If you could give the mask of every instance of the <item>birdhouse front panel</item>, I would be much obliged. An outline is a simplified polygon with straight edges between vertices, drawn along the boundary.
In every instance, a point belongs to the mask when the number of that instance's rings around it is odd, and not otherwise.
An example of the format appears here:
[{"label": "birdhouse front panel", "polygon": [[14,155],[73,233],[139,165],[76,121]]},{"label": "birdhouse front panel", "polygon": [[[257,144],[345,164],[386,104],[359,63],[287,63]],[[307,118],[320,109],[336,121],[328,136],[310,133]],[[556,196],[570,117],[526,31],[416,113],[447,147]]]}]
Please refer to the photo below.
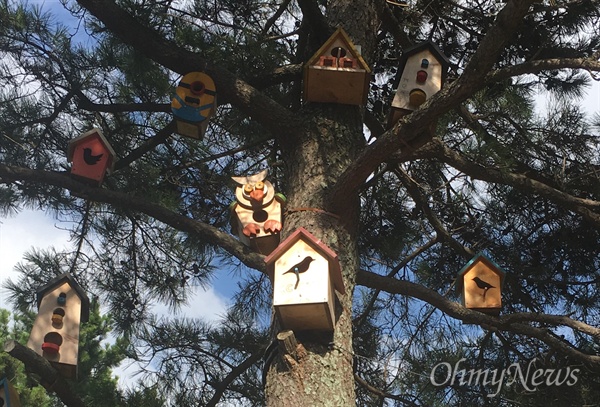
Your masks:
[{"label": "birdhouse front panel", "polygon": [[0,381],[0,407],[21,407],[20,399],[18,394],[10,382],[6,378]]},{"label": "birdhouse front panel", "polygon": [[370,80],[370,69],[343,30],[339,28],[308,62],[305,67],[304,88],[304,102],[334,103],[356,105],[365,104]]},{"label": "birdhouse front panel", "polygon": [[231,177],[237,184],[235,192],[236,200],[232,205],[232,212],[231,216],[232,230],[243,243],[262,254],[268,255],[279,245],[283,219],[282,215],[285,196],[276,193],[272,184],[266,180],[267,170],[263,170],[259,173],[247,176]]},{"label": "birdhouse front panel", "polygon": [[182,135],[193,138],[198,139],[202,138],[208,126],[208,119],[214,115],[217,106],[216,91],[215,84],[211,77],[204,73],[200,72],[190,72],[183,77],[176,88],[176,92],[172,100],[171,109],[177,124],[177,132]]},{"label": "birdhouse front panel", "polygon": [[399,109],[410,112],[415,110],[422,104],[440,90],[442,86],[443,67],[441,61],[427,48],[409,56],[403,69],[395,96],[392,103],[392,108]]},{"label": "birdhouse front panel", "polygon": [[76,377],[77,370],[80,326],[82,311],[82,300],[75,290],[68,281],[64,282],[45,294],[39,304],[39,309],[27,346],[46,359],[64,376],[72,379]]},{"label": "birdhouse front panel", "polygon": [[499,313],[502,306],[501,298],[502,278],[502,273],[482,260],[474,262],[472,266],[463,273],[463,305],[467,308],[495,314]]},{"label": "birdhouse front panel", "polygon": [[71,170],[72,175],[85,180],[89,180],[96,184],[101,184],[107,171],[110,167],[114,159],[114,153],[98,130],[95,129],[90,132],[86,133],[82,136],[72,140],[69,146],[69,159],[72,163]]},{"label": "birdhouse front panel", "polygon": [[331,280],[329,260],[310,244],[303,240],[297,240],[290,248],[275,261],[273,276],[273,305],[284,327],[289,329],[302,330],[316,329],[321,330],[329,330],[333,329],[335,318],[334,313],[335,297],[334,288]]}]

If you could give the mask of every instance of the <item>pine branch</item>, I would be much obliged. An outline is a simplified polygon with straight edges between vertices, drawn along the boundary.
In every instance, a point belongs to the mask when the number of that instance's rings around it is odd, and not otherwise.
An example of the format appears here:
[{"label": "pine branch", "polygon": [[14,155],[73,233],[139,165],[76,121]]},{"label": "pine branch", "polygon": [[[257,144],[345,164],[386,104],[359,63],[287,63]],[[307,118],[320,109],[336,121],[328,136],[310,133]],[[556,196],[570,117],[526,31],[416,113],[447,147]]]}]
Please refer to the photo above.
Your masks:
[{"label": "pine branch", "polygon": [[204,59],[202,55],[189,51],[162,37],[154,30],[143,25],[132,15],[120,7],[113,0],[81,0],[77,2],[103,23],[106,27],[123,41],[132,46],[154,61],[175,72],[182,74],[198,70],[206,72],[215,82],[220,103],[231,103],[262,124],[274,134],[295,134],[302,125],[298,117],[279,104],[233,74],[217,63]]},{"label": "pine branch", "polygon": [[176,229],[193,235],[223,249],[238,259],[247,266],[266,273],[263,256],[253,252],[232,236],[212,226],[179,214],[162,206],[126,193],[90,186],[72,179],[67,174],[16,167],[0,164],[0,182],[9,183],[20,181],[46,184],[69,190],[74,195],[98,202],[105,203],[121,208],[141,212],[171,226]]},{"label": "pine branch", "polygon": [[600,329],[579,321],[573,320],[566,316],[529,313],[521,313],[498,317],[491,316],[468,309],[459,304],[444,297],[435,291],[421,285],[408,281],[392,279],[363,270],[358,270],[356,284],[376,289],[392,294],[406,295],[429,303],[451,317],[462,321],[467,324],[474,324],[479,325],[486,329],[511,332],[535,338],[560,352],[595,368],[600,370],[600,356],[586,354],[557,338],[546,327],[540,328],[514,321],[521,321],[545,323],[558,326],[565,326],[600,339]]},{"label": "pine branch", "polygon": [[13,340],[9,340],[4,345],[4,351],[13,357],[19,360],[25,364],[27,370],[39,375],[41,384],[49,391],[53,391],[64,404],[68,407],[88,407],[79,396],[73,392],[72,388],[66,380],[60,376],[56,369],[54,369],[46,359],[40,356],[32,350]]}]

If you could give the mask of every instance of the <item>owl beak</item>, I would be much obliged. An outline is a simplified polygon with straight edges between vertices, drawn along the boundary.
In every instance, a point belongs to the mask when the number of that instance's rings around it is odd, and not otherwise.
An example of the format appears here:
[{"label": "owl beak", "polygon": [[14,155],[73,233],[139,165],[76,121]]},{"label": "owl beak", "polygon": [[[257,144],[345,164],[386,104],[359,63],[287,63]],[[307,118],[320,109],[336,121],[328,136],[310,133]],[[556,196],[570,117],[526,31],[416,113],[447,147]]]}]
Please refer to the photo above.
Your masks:
[{"label": "owl beak", "polygon": [[253,190],[249,195],[252,201],[256,202],[257,203],[262,203],[262,202],[264,198],[264,191],[262,190]]}]

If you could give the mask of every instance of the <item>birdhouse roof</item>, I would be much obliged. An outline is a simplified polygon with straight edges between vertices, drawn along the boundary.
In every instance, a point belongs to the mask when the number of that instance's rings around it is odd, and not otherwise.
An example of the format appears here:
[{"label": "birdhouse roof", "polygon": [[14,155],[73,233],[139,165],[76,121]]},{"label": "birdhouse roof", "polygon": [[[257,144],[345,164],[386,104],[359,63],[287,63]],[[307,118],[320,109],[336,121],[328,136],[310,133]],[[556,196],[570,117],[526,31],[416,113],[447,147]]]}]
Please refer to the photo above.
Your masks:
[{"label": "birdhouse roof", "polygon": [[504,282],[504,278],[506,273],[489,257],[482,253],[479,253],[474,257],[459,271],[457,279],[457,289],[462,289],[464,275],[475,265],[482,262],[490,269],[494,272],[499,275],[500,279],[500,283],[502,287]]},{"label": "birdhouse roof", "polygon": [[264,260],[268,268],[272,267],[277,259],[289,250],[297,241],[302,240],[309,245],[316,251],[324,256],[328,260],[330,267],[330,276],[336,290],[343,294],[345,293],[344,285],[341,274],[341,269],[337,254],[321,241],[301,226],[282,242],[278,246],[273,252],[267,256]]},{"label": "birdhouse roof", "polygon": [[330,37],[307,62],[306,66],[315,65],[319,62],[320,56],[324,55],[332,44],[338,39],[343,42],[346,46],[352,57],[357,59],[360,68],[364,69],[368,73],[372,72],[370,68],[364,59],[358,51],[356,47],[342,27],[338,27],[334,33]]},{"label": "birdhouse roof", "polygon": [[100,129],[95,128],[71,140],[68,145],[67,156],[68,160],[72,161],[75,148],[80,144],[86,141],[91,138],[97,137],[106,149],[109,155],[108,162],[109,162],[108,166],[111,171],[113,167],[116,155],[116,154],[112,147],[108,141],[103,135]]},{"label": "birdhouse roof", "polygon": [[436,44],[435,44],[429,40],[415,45],[404,50],[400,58],[399,63],[399,67],[396,81],[399,82],[402,73],[409,58],[423,50],[428,49],[438,60],[442,66],[442,81],[446,81],[445,80],[450,63],[449,59],[445,55]]},{"label": "birdhouse roof", "polygon": [[67,282],[73,289],[81,299],[81,321],[86,322],[89,318],[89,313],[90,303],[87,294],[69,273],[65,273],[58,276],[50,281],[36,292],[37,304],[39,307],[43,298],[50,292],[64,283]]}]

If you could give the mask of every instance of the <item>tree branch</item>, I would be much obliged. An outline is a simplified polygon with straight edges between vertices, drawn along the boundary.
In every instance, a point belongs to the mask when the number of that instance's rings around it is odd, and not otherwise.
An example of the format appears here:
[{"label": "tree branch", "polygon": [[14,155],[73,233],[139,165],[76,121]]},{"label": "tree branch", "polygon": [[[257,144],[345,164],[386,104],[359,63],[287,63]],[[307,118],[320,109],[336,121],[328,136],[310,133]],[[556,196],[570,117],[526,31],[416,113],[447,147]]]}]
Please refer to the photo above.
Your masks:
[{"label": "tree branch", "polygon": [[565,316],[548,315],[528,313],[511,315],[500,317],[495,317],[471,310],[442,296],[435,291],[416,283],[388,278],[368,271],[360,270],[357,274],[356,284],[377,289],[392,294],[399,294],[413,297],[429,303],[451,317],[462,321],[467,324],[475,324],[487,329],[511,332],[524,335],[538,339],[552,348],[557,350],[574,359],[590,365],[600,370],[600,356],[588,355],[569,345],[556,337],[546,328],[539,328],[514,321],[529,321],[542,322],[557,325],[564,325],[583,333],[598,337],[600,330],[581,322],[572,320]]},{"label": "tree branch", "polygon": [[201,70],[210,75],[215,82],[220,103],[231,103],[258,121],[275,134],[294,134],[302,124],[296,116],[276,102],[263,94],[221,66],[205,59],[199,54],[189,51],[162,37],[154,30],[143,25],[134,17],[111,0],[79,0],[78,3],[85,8],[124,42],[134,47],[149,58],[173,71],[181,74]]},{"label": "tree branch", "polygon": [[68,382],[63,378],[59,374],[46,359],[40,356],[32,350],[13,340],[8,340],[4,345],[4,351],[13,357],[23,362],[28,370],[40,376],[42,385],[49,391],[53,391],[64,404],[68,407],[88,407],[78,395],[74,393]]},{"label": "tree branch", "polygon": [[75,195],[98,202],[105,203],[118,207],[141,212],[173,227],[178,230],[194,235],[216,246],[220,247],[237,258],[248,267],[253,268],[262,272],[266,272],[266,268],[263,260],[264,256],[253,252],[238,240],[232,236],[214,227],[199,221],[186,217],[159,205],[123,192],[113,191],[98,187],[92,187],[72,179],[64,173],[52,172],[9,166],[0,164],[0,182],[7,183],[18,181],[47,184],[66,189]]}]

